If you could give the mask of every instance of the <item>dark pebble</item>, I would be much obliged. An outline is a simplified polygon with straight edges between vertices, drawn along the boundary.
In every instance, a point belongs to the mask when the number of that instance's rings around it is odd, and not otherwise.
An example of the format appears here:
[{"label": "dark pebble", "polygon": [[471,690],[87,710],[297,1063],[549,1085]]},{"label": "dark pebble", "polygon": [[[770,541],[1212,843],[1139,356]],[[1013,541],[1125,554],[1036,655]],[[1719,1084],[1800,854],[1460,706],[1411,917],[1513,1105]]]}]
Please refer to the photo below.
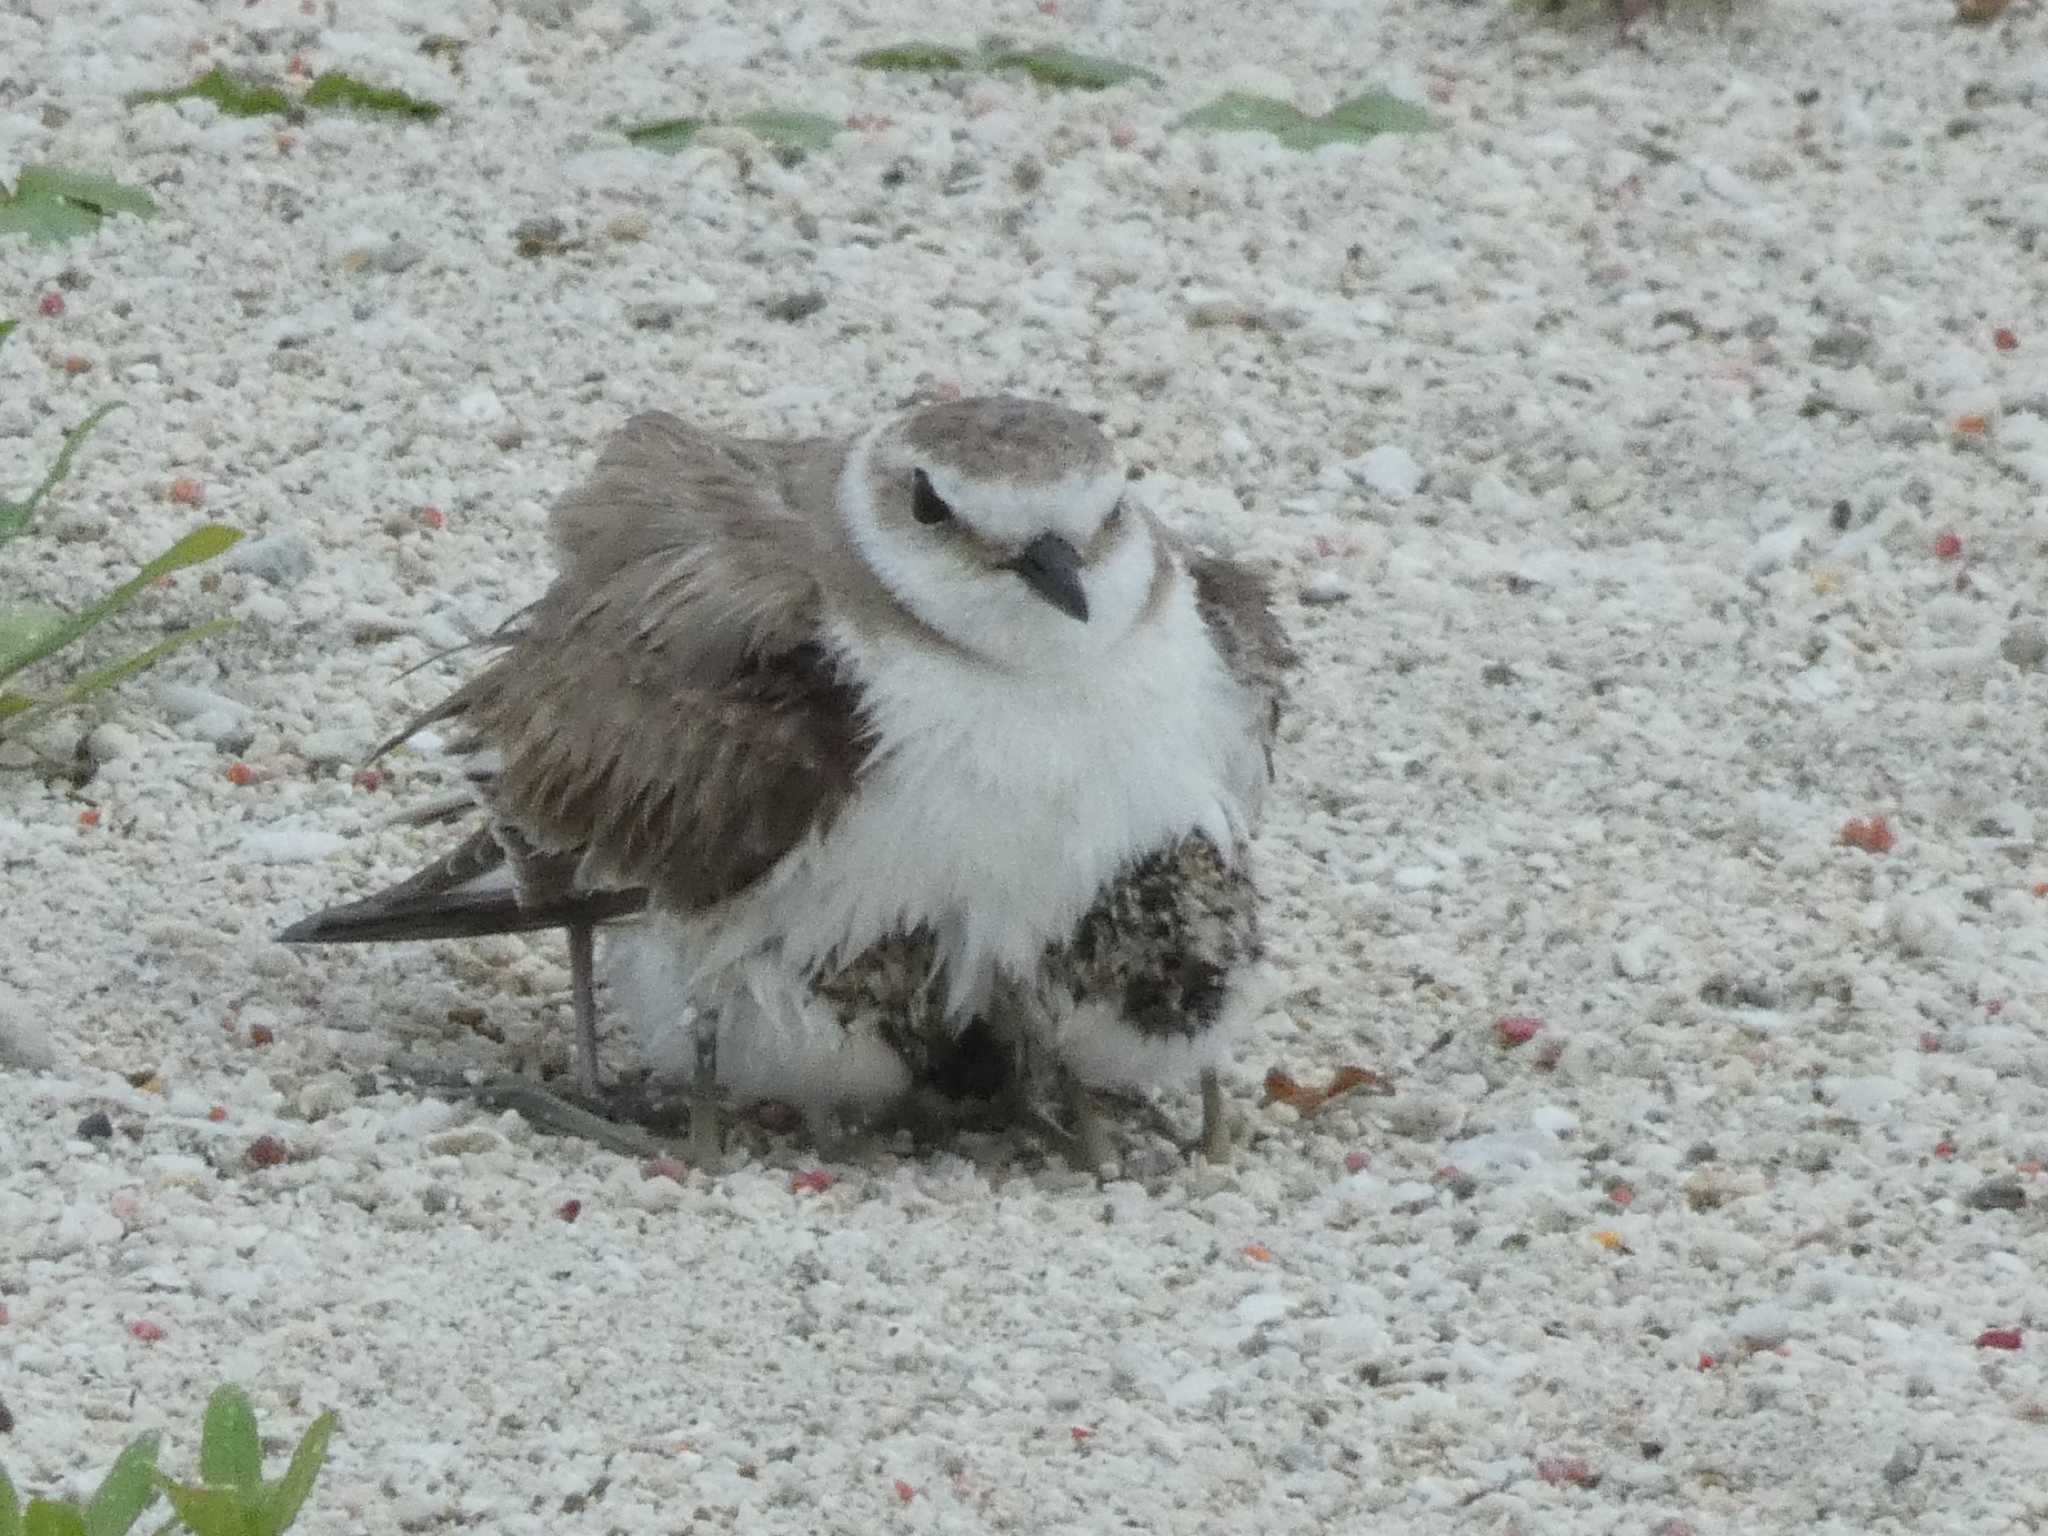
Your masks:
[{"label": "dark pebble", "polygon": [[1979,1210],[2015,1210],[2023,1208],[2027,1202],[2026,1191],[2017,1178],[2010,1176],[2000,1176],[1985,1181],[1972,1190],[1966,1198],[1966,1204]]},{"label": "dark pebble", "polygon": [[96,1111],[82,1119],[78,1124],[76,1133],[79,1137],[89,1140],[105,1140],[113,1135],[113,1125],[109,1115],[103,1111]]},{"label": "dark pebble", "polygon": [[802,320],[822,310],[826,304],[825,296],[821,292],[808,291],[764,303],[763,308],[769,318],[792,323]]}]

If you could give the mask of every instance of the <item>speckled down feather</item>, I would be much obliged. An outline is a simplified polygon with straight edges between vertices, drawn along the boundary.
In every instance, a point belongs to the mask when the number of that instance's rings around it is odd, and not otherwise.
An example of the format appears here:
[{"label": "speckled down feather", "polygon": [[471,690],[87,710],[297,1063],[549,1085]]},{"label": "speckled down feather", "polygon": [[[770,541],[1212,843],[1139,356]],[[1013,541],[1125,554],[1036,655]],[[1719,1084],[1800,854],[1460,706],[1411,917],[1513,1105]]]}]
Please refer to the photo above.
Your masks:
[{"label": "speckled down feather", "polygon": [[1232,974],[1261,956],[1257,889],[1241,861],[1230,862],[1208,838],[1197,835],[1130,864],[1085,916],[1071,942],[1049,948],[1038,987],[1045,997],[1077,1004],[1093,998],[1118,999],[1125,1023],[1149,1037],[1193,1036],[1217,1024]]}]

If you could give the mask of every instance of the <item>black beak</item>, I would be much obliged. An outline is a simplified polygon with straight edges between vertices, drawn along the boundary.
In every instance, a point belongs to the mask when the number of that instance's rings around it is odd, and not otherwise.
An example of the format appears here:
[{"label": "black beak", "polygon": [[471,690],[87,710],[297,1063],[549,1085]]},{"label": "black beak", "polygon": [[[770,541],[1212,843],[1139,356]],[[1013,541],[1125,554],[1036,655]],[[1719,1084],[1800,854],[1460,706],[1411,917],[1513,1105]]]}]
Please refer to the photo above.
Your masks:
[{"label": "black beak", "polygon": [[1006,568],[1016,573],[1041,597],[1071,617],[1086,623],[1089,616],[1087,596],[1081,579],[1081,556],[1071,543],[1057,535],[1048,533],[1035,538]]}]

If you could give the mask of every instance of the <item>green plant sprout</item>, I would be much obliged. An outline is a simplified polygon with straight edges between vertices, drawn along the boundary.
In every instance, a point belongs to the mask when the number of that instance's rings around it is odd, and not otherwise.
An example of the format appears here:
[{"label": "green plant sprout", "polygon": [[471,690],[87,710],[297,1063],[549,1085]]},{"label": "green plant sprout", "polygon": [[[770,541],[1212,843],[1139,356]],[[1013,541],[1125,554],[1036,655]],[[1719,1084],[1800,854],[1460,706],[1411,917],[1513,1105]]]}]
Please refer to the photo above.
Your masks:
[{"label": "green plant sprout", "polygon": [[[158,578],[218,556],[240,539],[240,532],[220,524],[206,524],[184,536],[120,586],[75,613],[35,603],[0,604],[0,740],[17,733],[52,713],[80,704],[115,686],[174,651],[233,627],[233,619],[219,619],[188,628],[114,663],[94,669],[49,694],[29,694],[6,686],[14,676],[69,646],[129,606]],[[68,434],[53,466],[33,492],[20,502],[0,500],[0,548],[25,532],[37,508],[69,474],[80,445],[117,405],[102,406]]]},{"label": "green plant sprout", "polygon": [[444,108],[395,89],[375,86],[343,72],[329,72],[316,77],[300,103],[278,86],[237,76],[218,66],[186,84],[172,89],[138,92],[127,98],[131,106],[155,103],[172,103],[189,98],[210,101],[225,115],[243,117],[274,115],[295,119],[303,117],[306,108],[334,108],[405,117],[430,122],[441,116]]},{"label": "green plant sprout", "polygon": [[185,1530],[197,1536],[281,1536],[295,1521],[312,1490],[338,1422],[331,1411],[315,1419],[302,1436],[282,1477],[267,1482],[262,1476],[261,1449],[253,1408],[240,1388],[224,1384],[211,1397],[203,1421],[198,1483],[180,1483],[158,1471],[159,1437],[149,1433],[130,1443],[84,1505],[39,1496],[23,1503],[4,1469],[0,1467],[0,1536],[125,1536],[162,1492],[175,1513],[154,1536]]},{"label": "green plant sprout", "polygon": [[239,1387],[223,1385],[210,1398],[203,1425],[198,1484],[183,1484],[157,1473],[156,1482],[177,1513],[177,1521],[197,1536],[280,1536],[293,1524],[310,1494],[339,1421],[331,1411],[316,1418],[301,1437],[281,1478],[267,1481],[263,1478],[260,1442],[253,1407]]},{"label": "green plant sprout", "polygon": [[1307,115],[1286,101],[1251,93],[1230,92],[1184,116],[1178,126],[1212,132],[1262,131],[1271,134],[1285,146],[1305,153],[1332,143],[1358,143],[1384,133],[1412,133],[1432,130],[1435,121],[1425,109],[1387,93],[1369,92],[1347,99],[1320,116]]},{"label": "green plant sprout", "polygon": [[1053,88],[1099,91],[1132,81],[1159,84],[1162,77],[1142,67],[1061,48],[1016,49],[991,40],[971,49],[924,41],[912,41],[863,52],[854,59],[856,67],[893,72],[936,74],[964,72],[1022,72],[1040,84]]},{"label": "green plant sprout", "polygon": [[106,177],[49,166],[23,166],[11,193],[0,192],[0,236],[23,235],[35,243],[57,243],[93,233],[107,215],[123,211],[145,219],[154,217],[158,206],[146,190]]},{"label": "green plant sprout", "polygon": [[[839,119],[815,113],[782,109],[761,109],[732,118],[730,125],[752,134],[786,162],[794,162],[810,152],[826,149],[844,126]],[[663,153],[677,153],[689,146],[704,129],[719,126],[716,120],[699,117],[677,117],[624,129],[626,138],[636,146]]]},{"label": "green plant sprout", "polygon": [[189,98],[211,101],[223,115],[242,117],[292,114],[295,107],[283,89],[234,76],[223,67],[217,66],[183,86],[165,90],[137,92],[128,98],[129,104],[172,103]]}]

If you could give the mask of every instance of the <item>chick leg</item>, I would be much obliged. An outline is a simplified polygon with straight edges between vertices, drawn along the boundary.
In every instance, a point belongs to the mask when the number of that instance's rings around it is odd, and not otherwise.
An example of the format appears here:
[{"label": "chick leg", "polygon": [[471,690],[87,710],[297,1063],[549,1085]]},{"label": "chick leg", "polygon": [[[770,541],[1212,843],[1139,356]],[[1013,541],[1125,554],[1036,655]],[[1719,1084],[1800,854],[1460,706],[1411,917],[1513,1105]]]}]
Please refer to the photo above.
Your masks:
[{"label": "chick leg", "polygon": [[723,1122],[716,1079],[716,1034],[700,1034],[697,1044],[697,1059],[692,1091],[688,1132],[689,1161],[696,1167],[717,1167],[722,1157]]},{"label": "chick leg", "polygon": [[600,1091],[598,1064],[594,972],[594,928],[585,922],[569,925],[567,932],[571,971],[575,1069],[579,1091],[588,1101],[597,1102]]},{"label": "chick leg", "polygon": [[1078,1169],[1092,1173],[1102,1170],[1114,1160],[1106,1126],[1092,1092],[1070,1071],[1062,1070],[1061,1077],[1068,1117],[1068,1155]]}]

